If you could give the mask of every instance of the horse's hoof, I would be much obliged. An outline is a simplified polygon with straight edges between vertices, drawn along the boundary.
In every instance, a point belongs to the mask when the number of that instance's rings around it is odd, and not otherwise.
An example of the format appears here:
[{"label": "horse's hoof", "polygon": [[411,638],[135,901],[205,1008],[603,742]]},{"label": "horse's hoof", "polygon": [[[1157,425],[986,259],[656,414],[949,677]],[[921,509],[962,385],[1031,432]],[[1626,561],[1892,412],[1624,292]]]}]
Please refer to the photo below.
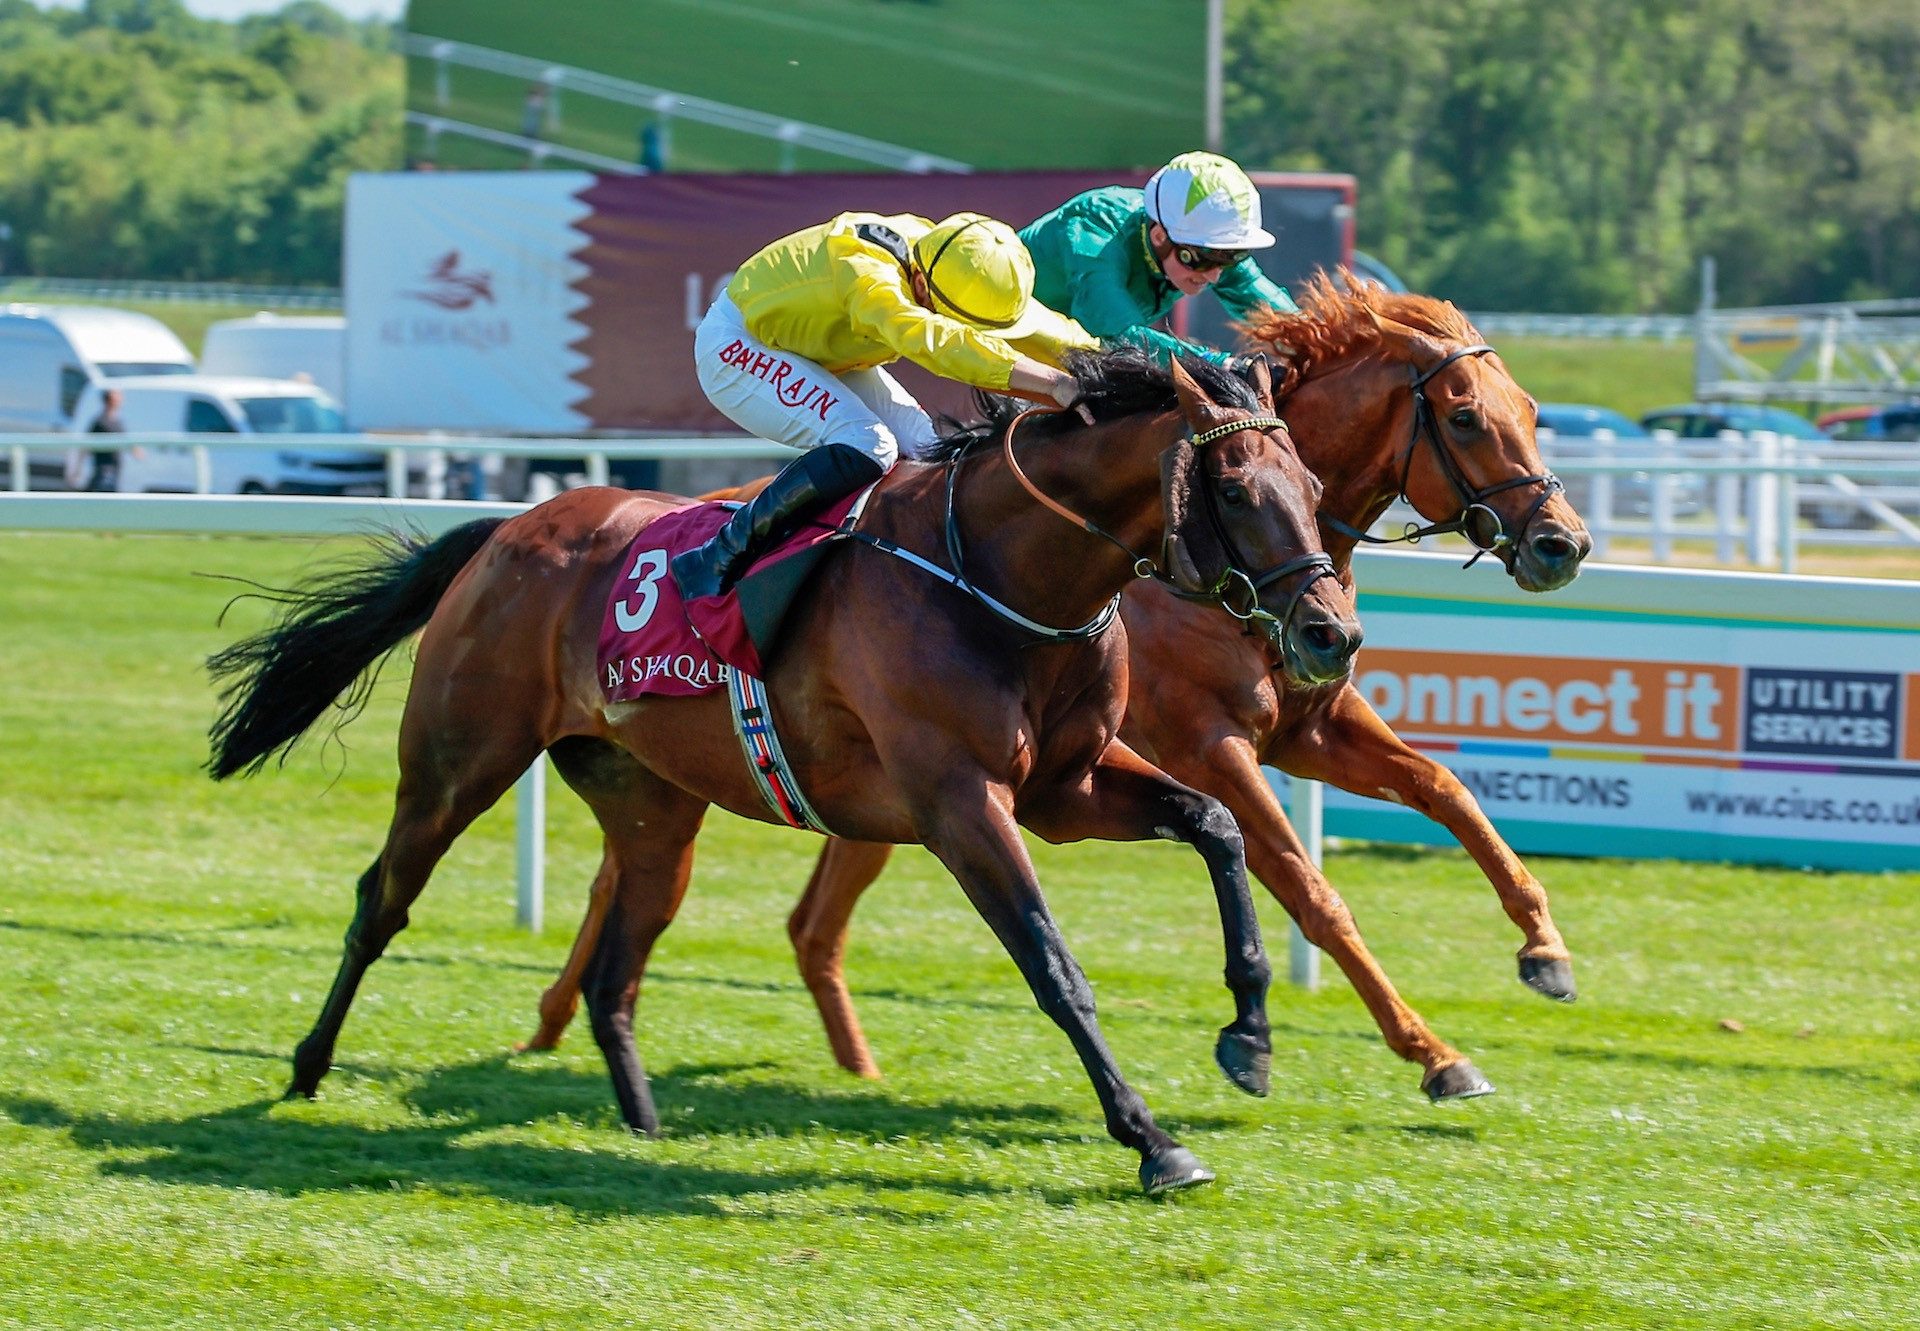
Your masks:
[{"label": "horse's hoof", "polygon": [[304,1088],[297,1084],[291,1084],[283,1094],[281,1098],[283,1102],[297,1099],[314,1100],[316,1093],[316,1088]]},{"label": "horse's hoof", "polygon": [[1259,1047],[1251,1037],[1228,1030],[1222,1032],[1216,1046],[1216,1061],[1231,1082],[1244,1092],[1257,1097],[1266,1097],[1270,1090],[1271,1051]]},{"label": "horse's hoof", "polygon": [[1422,1087],[1433,1102],[1475,1098],[1492,1094],[1496,1089],[1469,1060],[1463,1059],[1432,1072],[1423,1080]]},{"label": "horse's hoof", "polygon": [[1547,997],[1563,1002],[1573,1002],[1577,996],[1577,990],[1573,975],[1572,963],[1568,960],[1522,956],[1519,960],[1519,975],[1522,982]]},{"label": "horse's hoof", "polygon": [[1170,1191],[1195,1187],[1214,1182],[1216,1176],[1192,1152],[1178,1145],[1172,1145],[1149,1156],[1141,1164],[1139,1174],[1143,1189],[1150,1196]]},{"label": "horse's hoof", "polygon": [[561,1034],[550,1035],[543,1029],[525,1042],[516,1042],[512,1047],[512,1052],[516,1054],[553,1052],[561,1042]]}]

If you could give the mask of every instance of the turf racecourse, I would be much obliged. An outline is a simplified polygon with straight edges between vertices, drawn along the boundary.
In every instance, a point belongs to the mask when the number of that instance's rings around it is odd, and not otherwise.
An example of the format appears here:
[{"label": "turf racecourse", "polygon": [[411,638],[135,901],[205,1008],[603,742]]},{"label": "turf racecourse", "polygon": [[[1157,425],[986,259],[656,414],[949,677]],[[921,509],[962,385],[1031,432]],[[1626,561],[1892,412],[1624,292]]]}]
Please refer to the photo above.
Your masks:
[{"label": "turf racecourse", "polygon": [[[1553,1007],[1512,979],[1513,936],[1465,857],[1378,849],[1337,854],[1331,867],[1383,962],[1412,1001],[1501,1087],[1490,1100],[1430,1108],[1345,986],[1274,994],[1275,1095],[1243,1098],[1211,1068],[1211,1035],[1229,1016],[1211,900],[1194,858],[1170,846],[1039,848],[1056,911],[1096,985],[1108,1038],[1151,1106],[1221,1174],[1215,1188],[1154,1202],[1137,1195],[1131,1156],[1106,1139],[1086,1079],[987,931],[923,852],[904,853],[860,916],[849,969],[887,1081],[858,1084],[830,1066],[780,926],[816,842],[716,815],[684,911],[658,948],[640,1009],[640,1035],[667,1131],[657,1142],[622,1135],[598,1055],[579,1032],[556,1056],[507,1057],[562,951],[598,853],[583,812],[555,787],[549,933],[533,939],[512,929],[511,809],[492,814],[456,848],[364,991],[318,1102],[280,1104],[288,1051],[310,1022],[332,972],[355,877],[376,848],[390,792],[400,660],[346,740],[248,784],[217,788],[196,773],[211,705],[197,662],[258,614],[213,626],[225,592],[192,571],[281,579],[317,554],[310,542],[0,535],[0,1303],[0,1325],[42,1327],[1004,1326],[1301,1327],[1897,1327],[1920,1323],[1919,879],[1568,860],[1538,862],[1581,967],[1581,1002]],[[1269,940],[1283,949],[1282,914],[1262,897]]]}]

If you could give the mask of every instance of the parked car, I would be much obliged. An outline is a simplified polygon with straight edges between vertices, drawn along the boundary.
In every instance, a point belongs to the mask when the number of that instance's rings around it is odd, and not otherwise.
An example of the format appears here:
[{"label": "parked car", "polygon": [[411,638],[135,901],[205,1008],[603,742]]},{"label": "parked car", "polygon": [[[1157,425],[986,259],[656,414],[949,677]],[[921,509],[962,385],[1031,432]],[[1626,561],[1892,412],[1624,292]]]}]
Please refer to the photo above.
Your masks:
[{"label": "parked car", "polygon": [[1649,430],[1666,429],[1683,438],[1713,438],[1727,430],[1741,433],[1768,432],[1796,439],[1823,441],[1830,437],[1810,421],[1787,409],[1762,405],[1731,403],[1713,403],[1666,407],[1643,415],[1640,422]]},{"label": "parked car", "polygon": [[217,321],[208,327],[201,353],[201,373],[212,375],[289,379],[304,378],[318,385],[346,410],[348,406],[345,377],[345,317],[337,315],[309,315],[287,316],[263,312],[249,317]]},{"label": "parked car", "polygon": [[1828,413],[1817,418],[1816,424],[1833,439],[1851,442],[1920,441],[1920,403],[1872,407],[1855,407]]},{"label": "parked car", "polygon": [[[233,434],[250,436],[344,434],[344,419],[335,401],[316,385],[302,381],[196,375],[119,378],[111,385],[122,394],[121,415],[129,434]],[[385,493],[387,463],[384,453],[357,449],[285,449],[266,443],[258,448],[218,448],[209,450],[212,488],[217,493],[323,495]],[[155,446],[131,445],[120,450],[117,488],[123,492],[192,492],[196,486],[191,444],[169,443]],[[88,388],[81,396],[77,418],[86,420],[99,413],[101,388]]]},{"label": "parked car", "polygon": [[[191,374],[195,362],[183,343],[162,323],[143,314],[103,307],[11,304],[0,309],[0,432],[45,433],[87,429],[96,415],[75,416],[83,392],[112,378]],[[35,450],[29,454],[29,483],[39,488],[63,488],[64,458],[59,450]]]},{"label": "parked car", "polygon": [[[1582,441],[1566,450],[1569,455],[1601,460],[1605,451],[1599,444],[1607,435],[1625,451],[1640,452],[1651,450],[1653,442],[1649,432],[1628,416],[1608,408],[1585,404],[1542,403],[1539,407],[1538,429],[1551,432],[1554,440],[1544,442],[1549,455],[1556,441]],[[1652,478],[1648,472],[1636,472],[1614,477],[1611,510],[1615,515],[1645,517],[1652,513]],[[1698,514],[1704,506],[1704,486],[1698,475],[1677,476],[1671,486],[1673,516],[1682,517]],[[1578,508],[1593,506],[1593,476],[1577,475],[1565,477],[1569,500]]]}]

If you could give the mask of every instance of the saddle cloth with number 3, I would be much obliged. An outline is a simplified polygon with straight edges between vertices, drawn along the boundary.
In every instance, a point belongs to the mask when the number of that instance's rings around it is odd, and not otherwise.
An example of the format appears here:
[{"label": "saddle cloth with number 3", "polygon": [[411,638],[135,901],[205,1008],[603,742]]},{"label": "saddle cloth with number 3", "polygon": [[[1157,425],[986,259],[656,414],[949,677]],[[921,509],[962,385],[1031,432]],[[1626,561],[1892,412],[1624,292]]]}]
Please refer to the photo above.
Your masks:
[{"label": "saddle cloth with number 3", "polygon": [[667,569],[673,556],[707,541],[739,505],[727,501],[696,504],[668,511],[640,531],[622,558],[621,569],[605,611],[597,656],[601,685],[609,703],[652,695],[687,696],[725,688],[733,669],[760,678],[789,606],[831,541],[857,522],[871,488],[834,504],[763,554],[729,593],[686,604]]}]

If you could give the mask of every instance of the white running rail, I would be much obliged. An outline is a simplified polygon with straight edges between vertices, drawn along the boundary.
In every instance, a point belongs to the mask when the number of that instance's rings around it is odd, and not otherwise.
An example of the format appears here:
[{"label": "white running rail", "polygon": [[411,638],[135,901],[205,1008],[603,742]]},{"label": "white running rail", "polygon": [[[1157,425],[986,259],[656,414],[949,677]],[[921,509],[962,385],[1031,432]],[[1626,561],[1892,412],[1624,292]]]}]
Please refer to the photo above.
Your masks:
[{"label": "white running rail", "polygon": [[810,123],[687,95],[601,73],[424,34],[407,34],[401,45],[406,54],[436,62],[435,102],[442,108],[450,103],[449,68],[455,66],[502,74],[548,88],[544,115],[549,126],[559,126],[561,92],[575,93],[650,111],[661,118],[677,118],[773,140],[787,147],[804,148],[909,173],[968,173],[973,169],[965,162]]}]

